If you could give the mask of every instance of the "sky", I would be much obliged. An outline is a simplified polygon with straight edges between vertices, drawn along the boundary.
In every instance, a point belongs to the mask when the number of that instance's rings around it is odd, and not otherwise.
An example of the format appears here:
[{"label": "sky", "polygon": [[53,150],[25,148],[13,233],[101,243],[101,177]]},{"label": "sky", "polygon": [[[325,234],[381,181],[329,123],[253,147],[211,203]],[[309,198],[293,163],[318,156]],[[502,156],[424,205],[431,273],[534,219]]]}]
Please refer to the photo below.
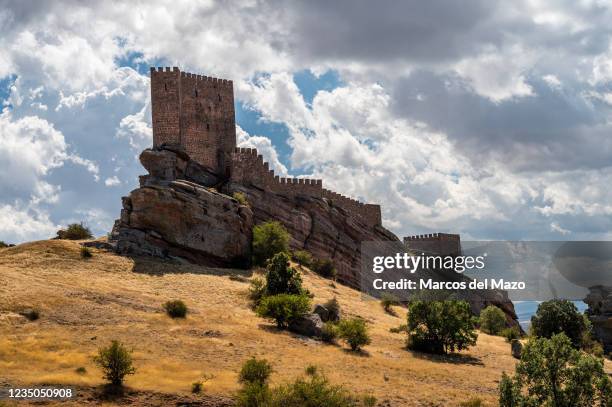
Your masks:
[{"label": "sky", "polygon": [[449,1],[378,1],[353,0],[323,1],[131,1],[127,2],[0,0],[0,240],[10,243],[53,237],[59,228],[73,222],[85,222],[97,236],[108,234],[120,211],[121,197],[138,187],[138,176],[145,172],[138,160],[139,153],[152,145],[149,79],[149,66],[177,66],[188,72],[234,80],[238,140],[241,146],[257,148],[278,174],[322,178],[326,187],[361,200],[382,205],[383,224],[399,236],[437,232],[461,233],[462,239],[511,240],[604,240],[612,238],[612,24],[612,3],[600,1],[481,0]]}]

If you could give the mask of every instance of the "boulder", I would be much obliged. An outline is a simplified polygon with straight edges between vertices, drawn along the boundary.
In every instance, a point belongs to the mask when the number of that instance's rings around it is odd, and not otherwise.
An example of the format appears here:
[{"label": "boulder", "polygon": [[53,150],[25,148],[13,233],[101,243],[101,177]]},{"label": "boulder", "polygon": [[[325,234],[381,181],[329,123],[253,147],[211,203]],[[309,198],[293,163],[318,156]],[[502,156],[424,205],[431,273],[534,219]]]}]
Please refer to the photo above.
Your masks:
[{"label": "boulder", "polygon": [[513,357],[517,359],[521,358],[523,344],[517,339],[513,339],[511,342],[511,352]]},{"label": "boulder", "polygon": [[313,313],[318,314],[321,319],[324,323],[329,321],[329,310],[324,306],[320,304],[316,304],[318,305],[315,305]]},{"label": "boulder", "polygon": [[292,321],[289,325],[289,330],[295,333],[306,336],[311,337],[317,337],[321,336],[323,326],[323,322],[318,314],[310,313]]}]

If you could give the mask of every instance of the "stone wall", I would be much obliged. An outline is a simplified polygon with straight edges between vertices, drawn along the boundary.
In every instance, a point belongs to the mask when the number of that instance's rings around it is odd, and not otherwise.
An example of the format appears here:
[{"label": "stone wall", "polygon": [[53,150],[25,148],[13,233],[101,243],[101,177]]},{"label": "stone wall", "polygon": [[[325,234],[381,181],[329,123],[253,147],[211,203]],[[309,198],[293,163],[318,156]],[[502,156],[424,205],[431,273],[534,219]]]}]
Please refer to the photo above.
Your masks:
[{"label": "stone wall", "polygon": [[298,195],[327,199],[333,204],[345,210],[351,214],[359,216],[369,226],[381,225],[381,214],[380,205],[366,204],[324,188],[320,179],[295,178],[285,178],[277,176],[269,167],[268,163],[263,161],[263,157],[257,153],[257,149],[249,148],[236,148],[232,157],[231,181],[242,184],[249,184],[264,190],[290,197],[294,197]]},{"label": "stone wall", "polygon": [[410,236],[404,237],[403,241],[405,246],[410,249],[422,251],[428,253],[432,253],[442,255],[459,255],[461,251],[460,235],[456,234],[438,233],[428,234]]}]

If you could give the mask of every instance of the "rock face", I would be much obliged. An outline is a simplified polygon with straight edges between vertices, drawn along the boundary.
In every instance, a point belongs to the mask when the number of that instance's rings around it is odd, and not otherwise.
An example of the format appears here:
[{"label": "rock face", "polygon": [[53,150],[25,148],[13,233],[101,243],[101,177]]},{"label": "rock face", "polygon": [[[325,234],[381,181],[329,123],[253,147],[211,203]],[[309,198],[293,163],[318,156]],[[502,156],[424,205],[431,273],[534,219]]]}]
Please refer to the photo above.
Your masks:
[{"label": "rock face", "polygon": [[323,326],[323,322],[317,313],[306,314],[306,315],[291,322],[289,326],[289,330],[295,333],[306,336],[311,337],[320,337],[322,330]]},{"label": "rock face", "polygon": [[586,312],[593,326],[593,331],[595,335],[602,343],[606,354],[612,351],[612,287],[596,286],[589,289],[589,293],[584,301],[589,307]]}]

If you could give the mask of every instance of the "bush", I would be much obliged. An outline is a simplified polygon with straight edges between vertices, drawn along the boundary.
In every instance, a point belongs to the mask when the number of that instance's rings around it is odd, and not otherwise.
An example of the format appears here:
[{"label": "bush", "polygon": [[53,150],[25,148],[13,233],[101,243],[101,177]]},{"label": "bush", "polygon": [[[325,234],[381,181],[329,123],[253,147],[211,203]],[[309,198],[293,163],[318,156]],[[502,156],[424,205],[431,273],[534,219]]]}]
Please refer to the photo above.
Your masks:
[{"label": "bush", "polygon": [[275,254],[288,251],[288,247],[290,236],[286,229],[278,222],[271,221],[257,225],[253,229],[253,260],[256,265],[265,266],[267,261],[272,258]]},{"label": "bush", "polygon": [[262,385],[255,383],[247,383],[239,390],[236,396],[235,405],[238,407],[267,407],[271,406],[271,392],[267,384]]},{"label": "bush", "polygon": [[575,348],[581,348],[585,333],[588,332],[589,324],[586,320],[585,316],[578,311],[574,303],[567,300],[549,300],[539,304],[536,314],[531,319],[531,332],[534,336],[546,338],[550,338],[554,335],[563,332],[570,340]]},{"label": "bush", "polygon": [[497,335],[505,328],[506,324],[506,320],[505,313],[499,308],[493,305],[489,305],[480,312],[479,324],[480,322],[480,329],[485,333],[493,335]]},{"label": "bush", "polygon": [[56,239],[79,240],[87,239],[91,239],[93,236],[89,228],[83,225],[83,223],[74,223],[69,225],[68,225],[66,229],[60,229],[57,233]]},{"label": "bush", "polygon": [[485,405],[484,404],[480,398],[475,397],[470,399],[467,401],[461,402],[459,405],[459,407],[482,407]]},{"label": "bush", "polygon": [[86,368],[81,366],[81,367],[76,368],[75,371],[78,374],[82,375],[87,373],[87,372]]},{"label": "bush", "polygon": [[409,304],[407,331],[408,335],[407,345],[408,349],[438,354],[444,354],[458,350],[466,349],[476,343],[477,335],[475,328],[475,319],[472,315],[468,302],[462,301],[448,301],[414,301]]},{"label": "bush", "polygon": [[346,341],[353,351],[357,351],[364,345],[371,343],[371,340],[369,336],[365,321],[359,318],[353,318],[353,319],[341,321],[338,326],[338,331],[339,337]]},{"label": "bush", "polygon": [[257,359],[253,357],[244,363],[239,374],[239,382],[243,384],[254,384],[263,385],[267,384],[269,377],[273,370],[267,359]]},{"label": "bush", "polygon": [[553,335],[550,339],[538,337],[532,338],[523,349],[521,359],[516,368],[516,372],[513,378],[508,377],[504,372],[499,388],[499,399],[500,407],[528,406],[573,407],[608,406],[612,403],[612,382],[604,371],[603,360],[574,349],[571,340],[563,333]]},{"label": "bush", "polygon": [[322,305],[328,310],[328,320],[333,321],[339,321],[341,317],[341,309],[339,303],[335,297],[332,298]]},{"label": "bush", "polygon": [[313,365],[310,365],[306,367],[305,371],[306,375],[311,376],[313,376],[317,374],[318,370],[317,366]]},{"label": "bush", "polygon": [[400,303],[399,299],[395,296],[392,294],[384,292],[385,293],[382,293],[380,302],[386,312],[390,314],[394,314],[394,313],[391,307],[395,305],[399,305]]},{"label": "bush", "polygon": [[263,298],[256,309],[257,314],[261,317],[274,319],[279,328],[285,328],[294,320],[305,315],[310,309],[310,300],[306,295],[284,294],[277,294],[279,295],[270,296]]},{"label": "bush", "polygon": [[19,313],[30,321],[34,321],[39,319],[40,317],[40,312],[36,309],[27,309]]},{"label": "bush", "polygon": [[80,254],[81,258],[86,259],[93,257],[93,255],[91,251],[88,247],[81,247],[80,250]]},{"label": "bush", "polygon": [[316,273],[323,277],[327,278],[336,279],[337,272],[332,261],[328,259],[318,259],[313,262],[312,266],[312,270]]},{"label": "bush", "polygon": [[198,381],[193,383],[192,382],[191,391],[193,394],[198,394],[202,392],[203,388],[203,383],[202,381]]},{"label": "bush", "polygon": [[247,197],[244,193],[240,192],[234,192],[232,195],[232,196],[240,205],[249,206],[249,203]]},{"label": "bush", "polygon": [[513,326],[513,327],[504,329],[500,332],[500,336],[504,337],[505,338],[507,342],[511,342],[516,339],[517,340],[521,338],[521,333],[518,327],[517,326]]},{"label": "bush", "polygon": [[264,279],[260,278],[255,278],[251,280],[249,288],[249,297],[253,302],[256,307],[259,304],[261,300],[266,294],[266,283]]},{"label": "bush", "polygon": [[163,307],[168,315],[172,318],[185,318],[187,313],[187,307],[183,301],[179,300],[173,300],[165,303]]},{"label": "bush", "polygon": [[276,254],[273,258],[268,261],[266,277],[266,295],[287,294],[302,294],[302,280],[299,272],[289,266],[289,260],[288,255],[282,252]]},{"label": "bush", "polygon": [[135,373],[135,369],[133,366],[131,352],[119,342],[113,339],[110,346],[106,347],[100,348],[96,357],[94,357],[94,361],[102,370],[104,374],[104,378],[110,382],[113,386],[121,386],[126,375],[131,375]]},{"label": "bush", "polygon": [[350,392],[342,386],[330,384],[328,380],[322,375],[315,374],[305,379],[300,378],[289,384],[281,386],[273,391],[271,395],[270,406],[277,407],[317,407],[321,406],[330,407],[351,407],[357,405],[357,400],[353,398]]},{"label": "bush", "polygon": [[310,268],[312,264],[313,260],[312,256],[308,251],[302,250],[297,250],[299,251],[294,251],[292,254],[292,260],[298,264],[299,266],[308,267]]},{"label": "bush", "polygon": [[321,331],[321,340],[327,343],[335,343],[336,340],[338,336],[338,328],[334,323],[330,322],[325,322]]}]

